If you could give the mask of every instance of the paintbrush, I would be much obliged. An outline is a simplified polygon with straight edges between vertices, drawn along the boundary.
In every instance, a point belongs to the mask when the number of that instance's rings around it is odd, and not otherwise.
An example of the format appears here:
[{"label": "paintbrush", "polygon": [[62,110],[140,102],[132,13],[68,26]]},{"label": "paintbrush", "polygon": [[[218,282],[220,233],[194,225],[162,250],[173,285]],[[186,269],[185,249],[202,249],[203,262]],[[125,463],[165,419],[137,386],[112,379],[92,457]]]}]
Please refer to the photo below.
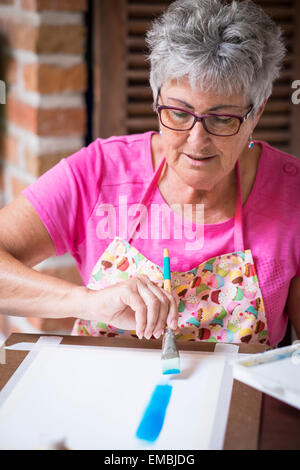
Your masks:
[{"label": "paintbrush", "polygon": [[[175,335],[173,331],[168,327],[165,330],[162,343],[162,353],[161,358],[162,368],[162,372],[164,375],[169,374],[176,374],[180,373],[180,362],[179,353],[176,344]],[[171,285],[170,262],[169,253],[168,249],[164,249],[164,289],[171,293]]]}]

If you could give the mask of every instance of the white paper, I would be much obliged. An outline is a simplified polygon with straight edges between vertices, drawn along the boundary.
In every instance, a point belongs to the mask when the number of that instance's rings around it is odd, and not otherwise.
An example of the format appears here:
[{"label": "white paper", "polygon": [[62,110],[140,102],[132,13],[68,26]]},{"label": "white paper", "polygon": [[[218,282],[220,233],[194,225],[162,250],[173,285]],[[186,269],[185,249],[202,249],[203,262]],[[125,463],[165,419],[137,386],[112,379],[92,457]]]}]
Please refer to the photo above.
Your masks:
[{"label": "white paper", "polygon": [[248,365],[247,358],[233,362],[233,369],[234,377],[261,391],[266,393],[299,409],[300,409],[300,348],[295,346],[289,346],[250,356]]},{"label": "white paper", "polygon": [[[154,444],[146,444],[135,437],[136,431],[155,386],[162,381],[160,350],[150,350],[100,347],[96,349],[57,346],[55,349],[46,347],[36,352],[33,361],[2,403],[0,410],[0,449],[31,449],[50,448],[55,443],[62,440],[71,449],[208,449],[217,445],[221,448],[225,431],[233,378],[229,377],[224,381],[224,367],[229,355],[198,352],[180,352],[181,366],[181,374],[172,376],[170,380],[173,388],[162,431]],[[213,437],[215,422],[223,431],[216,441]],[[222,411],[217,406],[221,396],[224,404]]]}]

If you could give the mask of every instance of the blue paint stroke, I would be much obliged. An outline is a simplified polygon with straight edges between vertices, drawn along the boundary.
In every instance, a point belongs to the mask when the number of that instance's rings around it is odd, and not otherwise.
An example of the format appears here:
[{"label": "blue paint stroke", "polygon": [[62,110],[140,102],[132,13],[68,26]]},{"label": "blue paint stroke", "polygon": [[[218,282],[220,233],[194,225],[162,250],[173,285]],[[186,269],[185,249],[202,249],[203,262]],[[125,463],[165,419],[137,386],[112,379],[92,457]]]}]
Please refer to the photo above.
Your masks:
[{"label": "blue paint stroke", "polygon": [[169,369],[163,372],[163,375],[174,374],[178,374],[180,373],[180,369],[174,368],[173,369]]},{"label": "blue paint stroke", "polygon": [[164,421],[166,412],[170,399],[172,391],[172,386],[168,384],[161,385],[157,385],[153,392],[149,403],[144,412],[144,414],[137,430],[136,435],[137,438],[150,442],[154,442],[158,437],[160,433],[163,426]]}]

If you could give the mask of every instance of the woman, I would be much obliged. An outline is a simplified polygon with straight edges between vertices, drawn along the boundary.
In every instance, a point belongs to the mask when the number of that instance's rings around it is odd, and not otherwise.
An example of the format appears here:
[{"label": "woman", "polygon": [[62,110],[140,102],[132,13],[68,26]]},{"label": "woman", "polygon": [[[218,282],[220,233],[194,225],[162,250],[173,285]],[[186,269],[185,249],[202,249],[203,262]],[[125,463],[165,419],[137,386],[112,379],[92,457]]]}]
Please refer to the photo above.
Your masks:
[{"label": "woman", "polygon": [[[280,31],[258,6],[251,2],[224,2],[220,0],[179,0],[171,4],[166,13],[154,23],[147,37],[150,50],[151,73],[150,79],[161,132],[100,139],[61,162],[24,191],[23,195],[1,211],[1,290],[0,311],[5,314],[62,318],[71,316],[76,318],[74,334],[136,335],[140,338],[160,337],[166,325],[177,330],[179,339],[236,342],[263,342],[274,346],[283,338],[288,316],[300,335],[300,162],[294,157],[279,151],[262,142],[253,142],[252,135],[271,92],[284,52]],[[60,255],[69,250],[76,260],[85,287],[79,287],[34,271],[30,268],[53,254]],[[162,289],[162,257],[165,246],[171,251],[172,295]]]}]

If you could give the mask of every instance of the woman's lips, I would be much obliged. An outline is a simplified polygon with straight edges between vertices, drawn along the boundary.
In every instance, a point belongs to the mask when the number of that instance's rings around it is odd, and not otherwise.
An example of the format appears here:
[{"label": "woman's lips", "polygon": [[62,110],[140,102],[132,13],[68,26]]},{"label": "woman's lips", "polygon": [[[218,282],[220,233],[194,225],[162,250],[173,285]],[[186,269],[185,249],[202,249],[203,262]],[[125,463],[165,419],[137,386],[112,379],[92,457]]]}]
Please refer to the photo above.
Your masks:
[{"label": "woman's lips", "polygon": [[187,161],[191,164],[195,166],[202,166],[208,163],[214,159],[217,155],[202,157],[204,156],[196,156],[183,153],[183,155]]}]

